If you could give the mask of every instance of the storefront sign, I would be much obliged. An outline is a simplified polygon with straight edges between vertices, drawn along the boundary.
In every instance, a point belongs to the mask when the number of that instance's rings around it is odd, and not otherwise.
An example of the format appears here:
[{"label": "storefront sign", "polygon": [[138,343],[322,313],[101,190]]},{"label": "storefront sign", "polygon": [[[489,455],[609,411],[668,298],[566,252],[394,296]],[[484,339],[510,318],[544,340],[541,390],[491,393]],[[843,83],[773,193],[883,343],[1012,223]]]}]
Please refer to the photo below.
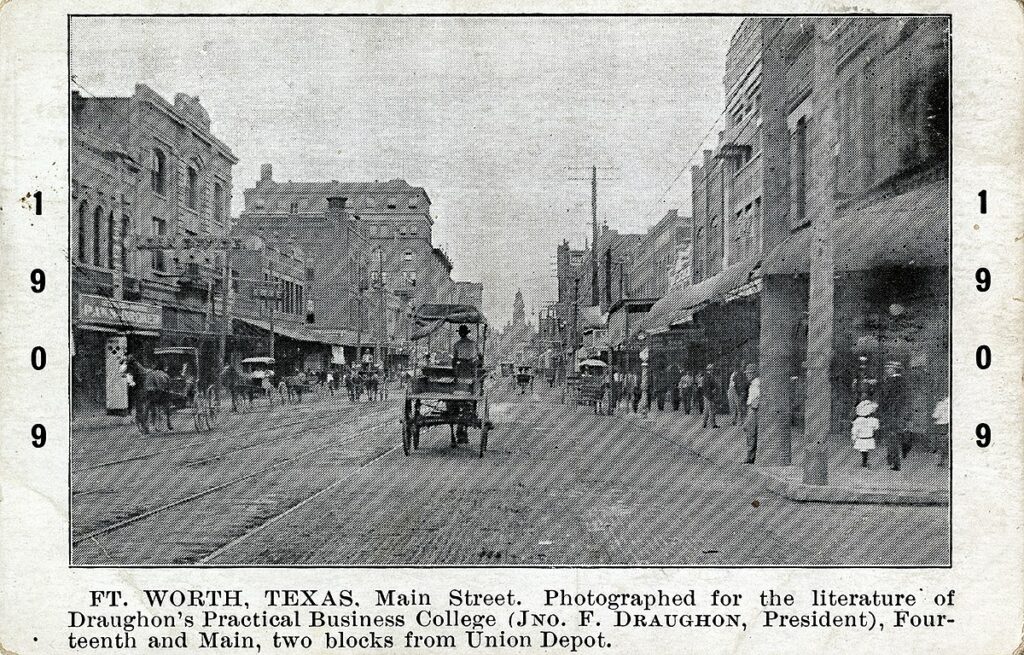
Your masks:
[{"label": "storefront sign", "polygon": [[135,302],[116,300],[103,297],[84,294],[79,295],[79,323],[116,327],[124,329],[131,329],[159,331],[162,324],[162,307],[155,305]]}]

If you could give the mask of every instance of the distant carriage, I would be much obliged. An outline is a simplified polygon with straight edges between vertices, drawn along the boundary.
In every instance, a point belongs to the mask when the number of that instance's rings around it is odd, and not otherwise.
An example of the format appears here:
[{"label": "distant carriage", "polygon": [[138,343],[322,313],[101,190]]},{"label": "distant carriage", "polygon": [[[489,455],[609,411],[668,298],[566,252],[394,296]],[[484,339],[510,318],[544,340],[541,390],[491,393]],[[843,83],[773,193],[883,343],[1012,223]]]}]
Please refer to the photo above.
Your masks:
[{"label": "distant carriage", "polygon": [[487,327],[484,317],[477,308],[469,305],[449,305],[427,304],[417,309],[414,316],[413,344],[417,355],[420,340],[428,340],[426,347],[430,352],[429,340],[436,331],[458,324],[472,325],[475,330],[476,342],[481,351],[472,361],[456,360],[449,366],[419,365],[419,357],[413,356],[414,367],[409,387],[403,401],[404,409],[402,427],[403,449],[406,455],[418,448],[422,430],[431,426],[449,425],[451,447],[456,448],[471,428],[480,430],[479,456],[483,457],[492,425],[489,419],[489,401],[485,386],[486,372],[482,364],[486,341]]}]

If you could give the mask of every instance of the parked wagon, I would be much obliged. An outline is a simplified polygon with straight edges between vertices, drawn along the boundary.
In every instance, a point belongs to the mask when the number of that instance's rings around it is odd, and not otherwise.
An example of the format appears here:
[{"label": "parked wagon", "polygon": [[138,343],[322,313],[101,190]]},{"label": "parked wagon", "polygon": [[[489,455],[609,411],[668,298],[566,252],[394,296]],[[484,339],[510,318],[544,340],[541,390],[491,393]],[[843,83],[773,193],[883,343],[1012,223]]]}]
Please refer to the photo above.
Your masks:
[{"label": "parked wagon", "polygon": [[170,380],[166,393],[170,412],[191,414],[196,431],[207,431],[217,424],[221,415],[220,401],[216,391],[216,386],[212,384],[201,384],[198,378],[199,364],[198,350],[193,347],[166,347],[154,349],[153,355],[165,363]]},{"label": "parked wagon", "polygon": [[[483,316],[477,308],[469,305],[449,305],[430,304],[422,306],[415,311],[413,336],[414,352],[412,377],[404,398],[402,427],[403,449],[406,455],[419,448],[421,432],[430,426],[449,425],[451,448],[468,442],[468,430],[479,429],[479,456],[483,457],[492,425],[489,419],[489,401],[485,386],[485,370],[482,363],[486,345],[487,326]],[[431,337],[440,330],[452,330],[454,325],[473,326],[477,351],[468,356],[457,343],[451,366],[420,365],[419,352],[423,340],[427,354],[431,351]]]}]

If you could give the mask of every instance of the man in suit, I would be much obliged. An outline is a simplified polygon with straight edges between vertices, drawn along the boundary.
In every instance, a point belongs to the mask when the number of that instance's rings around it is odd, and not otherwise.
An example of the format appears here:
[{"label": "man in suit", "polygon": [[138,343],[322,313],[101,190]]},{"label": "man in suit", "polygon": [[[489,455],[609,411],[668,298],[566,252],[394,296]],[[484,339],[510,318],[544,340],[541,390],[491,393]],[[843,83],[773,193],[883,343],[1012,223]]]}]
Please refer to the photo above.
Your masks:
[{"label": "man in suit", "polygon": [[878,402],[879,408],[879,416],[883,438],[887,452],[887,462],[892,470],[897,471],[901,469],[901,459],[909,453],[909,442],[907,428],[909,417],[909,387],[903,372],[903,364],[898,361],[892,360],[885,363],[883,379],[880,386]]}]

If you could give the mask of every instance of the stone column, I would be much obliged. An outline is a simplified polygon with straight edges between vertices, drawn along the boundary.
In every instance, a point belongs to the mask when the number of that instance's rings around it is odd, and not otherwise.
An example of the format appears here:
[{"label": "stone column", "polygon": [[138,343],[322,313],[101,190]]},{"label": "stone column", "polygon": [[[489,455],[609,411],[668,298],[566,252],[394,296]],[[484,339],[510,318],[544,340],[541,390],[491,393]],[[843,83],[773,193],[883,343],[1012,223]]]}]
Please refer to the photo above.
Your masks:
[{"label": "stone column", "polygon": [[760,406],[758,416],[758,449],[756,463],[766,466],[785,466],[791,463],[791,434],[792,388],[790,376],[795,367],[793,362],[796,350],[793,337],[803,313],[802,282],[794,276],[769,276],[764,278],[764,285],[761,295],[760,356],[759,372],[761,388]]}]

